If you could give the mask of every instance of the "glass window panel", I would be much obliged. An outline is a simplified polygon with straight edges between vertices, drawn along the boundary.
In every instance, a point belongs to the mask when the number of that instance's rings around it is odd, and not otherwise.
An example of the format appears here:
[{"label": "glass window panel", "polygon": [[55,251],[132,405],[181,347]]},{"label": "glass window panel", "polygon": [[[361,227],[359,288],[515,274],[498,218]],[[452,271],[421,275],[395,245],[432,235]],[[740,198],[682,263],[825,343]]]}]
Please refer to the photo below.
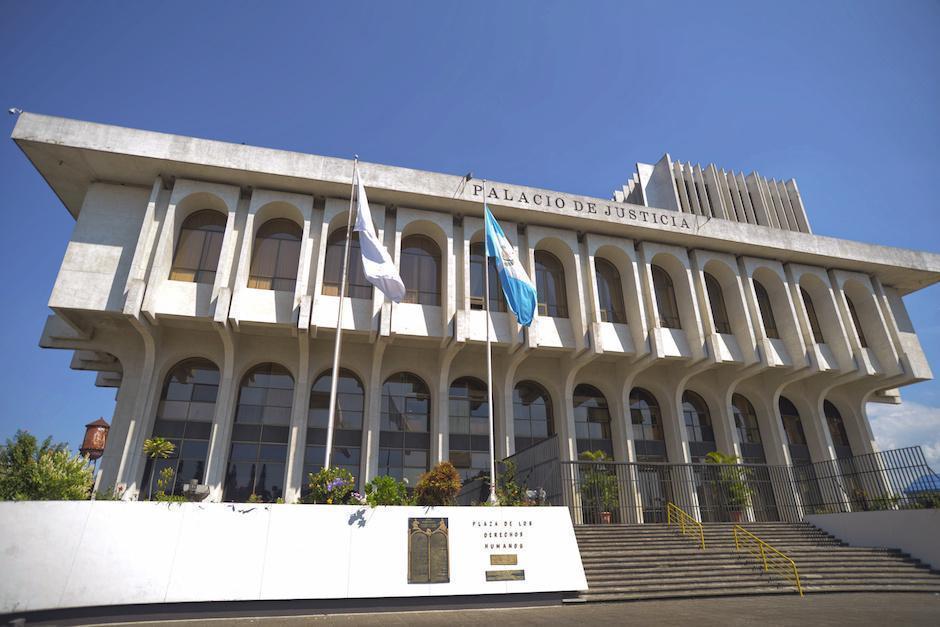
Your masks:
[{"label": "glass window panel", "polygon": [[180,458],[197,459],[205,459],[208,451],[208,442],[201,440],[192,440],[183,442],[180,449]]},{"label": "glass window panel", "polygon": [[159,407],[159,416],[166,419],[185,419],[188,417],[189,403],[181,401],[163,401]]},{"label": "glass window panel", "polygon": [[284,425],[288,425],[290,422],[291,407],[276,407],[266,406],[263,410],[263,424]]},{"label": "glass window panel", "polygon": [[197,384],[193,386],[192,400],[198,402],[215,403],[217,395],[218,389],[217,385]]},{"label": "glass window panel", "polygon": [[214,403],[202,403],[194,402],[189,404],[189,410],[188,417],[190,420],[197,421],[208,422],[213,419],[215,407]]},{"label": "glass window panel", "polygon": [[167,386],[164,399],[172,401],[187,401],[191,400],[193,388],[191,384],[175,382],[176,381],[171,381]]},{"label": "glass window panel", "polygon": [[234,461],[255,460],[257,456],[258,444],[252,444],[236,443],[238,442],[232,444],[230,457]]}]

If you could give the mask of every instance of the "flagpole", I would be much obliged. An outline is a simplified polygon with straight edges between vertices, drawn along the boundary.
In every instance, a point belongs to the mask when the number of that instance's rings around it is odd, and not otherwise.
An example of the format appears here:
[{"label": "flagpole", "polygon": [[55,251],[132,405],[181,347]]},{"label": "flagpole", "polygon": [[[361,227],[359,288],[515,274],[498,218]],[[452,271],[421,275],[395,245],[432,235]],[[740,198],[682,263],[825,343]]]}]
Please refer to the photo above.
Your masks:
[{"label": "flagpole", "polygon": [[493,402],[492,383],[492,366],[490,321],[489,274],[489,254],[486,230],[486,181],[484,178],[483,184],[484,228],[484,292],[486,335],[487,388],[487,400],[489,419],[489,447],[490,469],[490,487],[489,502],[494,505],[498,503],[496,492],[496,483],[495,460]]},{"label": "flagpole", "polygon": [[328,414],[328,420],[324,469],[330,468],[334,427],[334,418],[336,407],[340,357],[342,338],[342,318],[347,278],[352,227],[352,219],[354,208],[354,201],[356,197],[356,185],[358,173],[358,155],[355,156],[347,221],[347,229],[338,306],[335,343]]}]

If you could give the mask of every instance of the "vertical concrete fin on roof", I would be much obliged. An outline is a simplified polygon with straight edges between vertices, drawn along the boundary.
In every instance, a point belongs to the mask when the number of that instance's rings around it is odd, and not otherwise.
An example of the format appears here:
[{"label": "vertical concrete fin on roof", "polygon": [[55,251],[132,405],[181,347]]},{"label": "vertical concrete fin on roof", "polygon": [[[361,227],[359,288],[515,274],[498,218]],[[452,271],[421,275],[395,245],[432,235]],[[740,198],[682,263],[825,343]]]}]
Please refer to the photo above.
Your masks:
[{"label": "vertical concrete fin on roof", "polygon": [[707,186],[705,180],[703,171],[700,164],[696,164],[693,169],[692,173],[695,187],[702,210],[702,214],[709,217],[713,217],[716,215],[711,205]]},{"label": "vertical concrete fin on roof", "polygon": [[[671,158],[667,152],[655,165],[638,164],[638,169],[646,206],[656,208],[677,211],[681,211],[678,192],[673,178]],[[641,170],[640,165],[645,166]]]},{"label": "vertical concrete fin on roof", "polygon": [[793,206],[796,217],[801,231],[807,233],[812,233],[807,214],[795,179],[790,179],[785,184],[785,188]]}]

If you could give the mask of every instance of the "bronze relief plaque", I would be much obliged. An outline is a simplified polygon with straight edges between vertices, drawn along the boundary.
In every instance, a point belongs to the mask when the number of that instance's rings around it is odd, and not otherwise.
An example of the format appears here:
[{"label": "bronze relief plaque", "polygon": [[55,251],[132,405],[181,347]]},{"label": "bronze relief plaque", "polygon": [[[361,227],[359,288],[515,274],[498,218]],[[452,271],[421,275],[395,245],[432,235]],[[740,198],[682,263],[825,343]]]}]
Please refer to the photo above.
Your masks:
[{"label": "bronze relief plaque", "polygon": [[518,561],[517,558],[517,554],[490,554],[490,564],[494,566],[501,565],[517,565]]},{"label": "bronze relief plaque", "polygon": [[449,534],[447,518],[408,518],[408,583],[449,583]]},{"label": "bronze relief plaque", "polygon": [[521,569],[517,570],[489,570],[485,571],[486,581],[489,582],[514,581],[525,581],[525,571]]}]

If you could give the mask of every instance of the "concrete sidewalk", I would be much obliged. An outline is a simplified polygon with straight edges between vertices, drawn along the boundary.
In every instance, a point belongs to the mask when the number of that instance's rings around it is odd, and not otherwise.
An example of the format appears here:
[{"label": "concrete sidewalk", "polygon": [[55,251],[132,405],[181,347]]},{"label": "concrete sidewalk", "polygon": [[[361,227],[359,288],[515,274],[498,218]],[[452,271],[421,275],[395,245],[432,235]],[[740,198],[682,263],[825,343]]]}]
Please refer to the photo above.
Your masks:
[{"label": "concrete sidewalk", "polygon": [[261,625],[265,627],[297,627],[309,625],[372,626],[376,627],[441,625],[462,626],[573,624],[586,625],[679,625],[701,627],[751,626],[757,624],[769,626],[788,625],[807,627],[846,625],[940,625],[940,594],[908,593],[811,594],[802,599],[795,595],[721,598],[497,609],[449,610],[346,614],[315,614],[300,616],[277,616],[124,623],[135,627],[181,625],[188,627],[205,627]]}]

